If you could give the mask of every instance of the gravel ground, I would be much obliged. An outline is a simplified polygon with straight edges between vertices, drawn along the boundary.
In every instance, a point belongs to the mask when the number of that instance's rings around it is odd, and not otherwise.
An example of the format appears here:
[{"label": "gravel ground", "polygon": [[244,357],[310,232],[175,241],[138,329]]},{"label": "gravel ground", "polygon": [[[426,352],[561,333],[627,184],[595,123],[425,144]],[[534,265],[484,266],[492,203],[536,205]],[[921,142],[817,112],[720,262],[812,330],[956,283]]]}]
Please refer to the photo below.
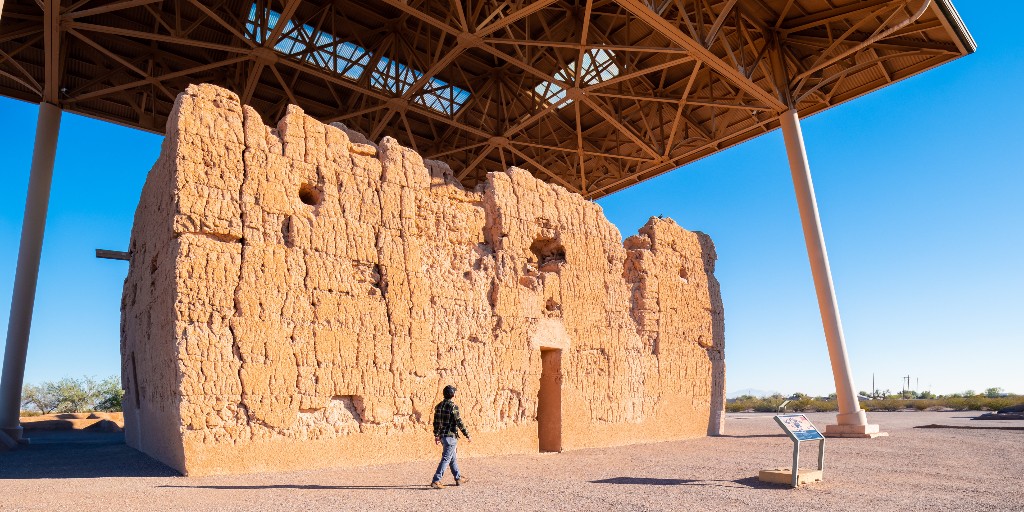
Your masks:
[{"label": "gravel ground", "polygon": [[[471,483],[434,491],[426,487],[436,463],[431,461],[341,469],[194,478],[177,477],[170,469],[125,446],[120,434],[36,433],[34,444],[26,449],[0,454],[0,511],[97,510],[529,510],[1024,510],[1024,421],[970,421],[975,412],[900,412],[869,414],[891,437],[874,439],[828,439],[824,481],[795,489],[758,482],[758,470],[789,465],[792,445],[767,414],[728,414],[727,436],[613,448],[505,457],[472,457],[472,445],[460,444],[463,473]],[[817,442],[804,445],[802,467],[809,468],[816,462]],[[820,428],[834,419],[834,414],[808,414]],[[928,425],[941,425],[958,428],[916,428]]]}]

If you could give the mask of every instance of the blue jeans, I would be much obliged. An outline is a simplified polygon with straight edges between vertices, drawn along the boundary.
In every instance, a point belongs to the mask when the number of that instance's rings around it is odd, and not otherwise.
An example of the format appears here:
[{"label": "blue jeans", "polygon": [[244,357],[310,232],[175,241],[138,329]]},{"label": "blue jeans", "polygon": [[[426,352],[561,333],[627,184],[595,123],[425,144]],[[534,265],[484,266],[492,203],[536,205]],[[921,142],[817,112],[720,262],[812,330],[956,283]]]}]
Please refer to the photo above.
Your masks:
[{"label": "blue jeans", "polygon": [[450,466],[455,479],[460,481],[461,475],[457,463],[457,454],[456,452],[457,438],[453,436],[441,437],[441,444],[443,448],[442,457],[432,481],[433,482],[440,482],[443,476],[446,467]]}]

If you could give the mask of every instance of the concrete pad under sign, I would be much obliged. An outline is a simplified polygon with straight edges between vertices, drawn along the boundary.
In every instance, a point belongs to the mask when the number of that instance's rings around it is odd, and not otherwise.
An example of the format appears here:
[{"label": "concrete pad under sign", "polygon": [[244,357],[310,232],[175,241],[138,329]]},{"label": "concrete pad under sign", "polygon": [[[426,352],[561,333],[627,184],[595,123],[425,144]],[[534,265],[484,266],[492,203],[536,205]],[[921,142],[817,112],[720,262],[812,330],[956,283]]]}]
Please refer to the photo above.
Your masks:
[{"label": "concrete pad under sign", "polygon": [[872,438],[888,436],[888,433],[880,432],[879,424],[855,425],[833,424],[826,426],[824,436],[834,438]]},{"label": "concrete pad under sign", "polygon": [[[758,479],[763,482],[786,485],[792,485],[793,480],[791,468],[779,468],[775,469],[760,470]],[[799,480],[798,485],[804,485],[810,483],[823,481],[823,471],[819,470],[800,470],[798,473]]]}]

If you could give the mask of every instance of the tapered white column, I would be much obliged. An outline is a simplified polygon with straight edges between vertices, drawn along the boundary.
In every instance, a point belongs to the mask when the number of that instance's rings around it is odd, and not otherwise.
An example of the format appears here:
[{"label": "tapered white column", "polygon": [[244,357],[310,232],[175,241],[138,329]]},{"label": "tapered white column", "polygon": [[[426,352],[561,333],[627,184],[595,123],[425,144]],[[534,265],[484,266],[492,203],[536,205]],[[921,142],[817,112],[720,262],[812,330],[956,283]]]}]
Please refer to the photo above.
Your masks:
[{"label": "tapered white column", "polygon": [[780,119],[801,219],[802,226],[834,378],[839,408],[836,425],[828,425],[825,433],[859,435],[878,433],[878,425],[868,425],[865,412],[860,409],[852,378],[829,264],[798,115],[794,108],[782,113]]},{"label": "tapered white column", "polygon": [[54,163],[62,109],[52,104],[40,102],[38,115],[35,142],[13,291],[0,388],[0,430],[16,441],[21,439],[22,430],[20,423],[21,396],[30,329]]}]

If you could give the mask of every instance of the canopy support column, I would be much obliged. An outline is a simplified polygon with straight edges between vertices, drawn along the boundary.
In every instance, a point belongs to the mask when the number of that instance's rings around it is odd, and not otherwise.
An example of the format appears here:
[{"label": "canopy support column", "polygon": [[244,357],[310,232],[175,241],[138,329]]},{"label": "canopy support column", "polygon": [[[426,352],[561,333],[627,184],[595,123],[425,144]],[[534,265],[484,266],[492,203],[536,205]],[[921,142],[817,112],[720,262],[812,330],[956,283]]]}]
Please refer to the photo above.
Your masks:
[{"label": "canopy support column", "polygon": [[803,231],[836,387],[839,409],[837,424],[826,426],[826,435],[848,437],[872,437],[878,434],[878,425],[869,425],[864,411],[860,408],[853,382],[822,230],[797,110],[792,108],[780,115],[780,120],[800,214]]},{"label": "canopy support column", "polygon": [[21,396],[37,280],[62,110],[55,105],[43,102],[39,104],[36,135],[13,291],[0,388],[0,435],[6,434],[12,441],[19,441],[23,438],[20,422]]}]

